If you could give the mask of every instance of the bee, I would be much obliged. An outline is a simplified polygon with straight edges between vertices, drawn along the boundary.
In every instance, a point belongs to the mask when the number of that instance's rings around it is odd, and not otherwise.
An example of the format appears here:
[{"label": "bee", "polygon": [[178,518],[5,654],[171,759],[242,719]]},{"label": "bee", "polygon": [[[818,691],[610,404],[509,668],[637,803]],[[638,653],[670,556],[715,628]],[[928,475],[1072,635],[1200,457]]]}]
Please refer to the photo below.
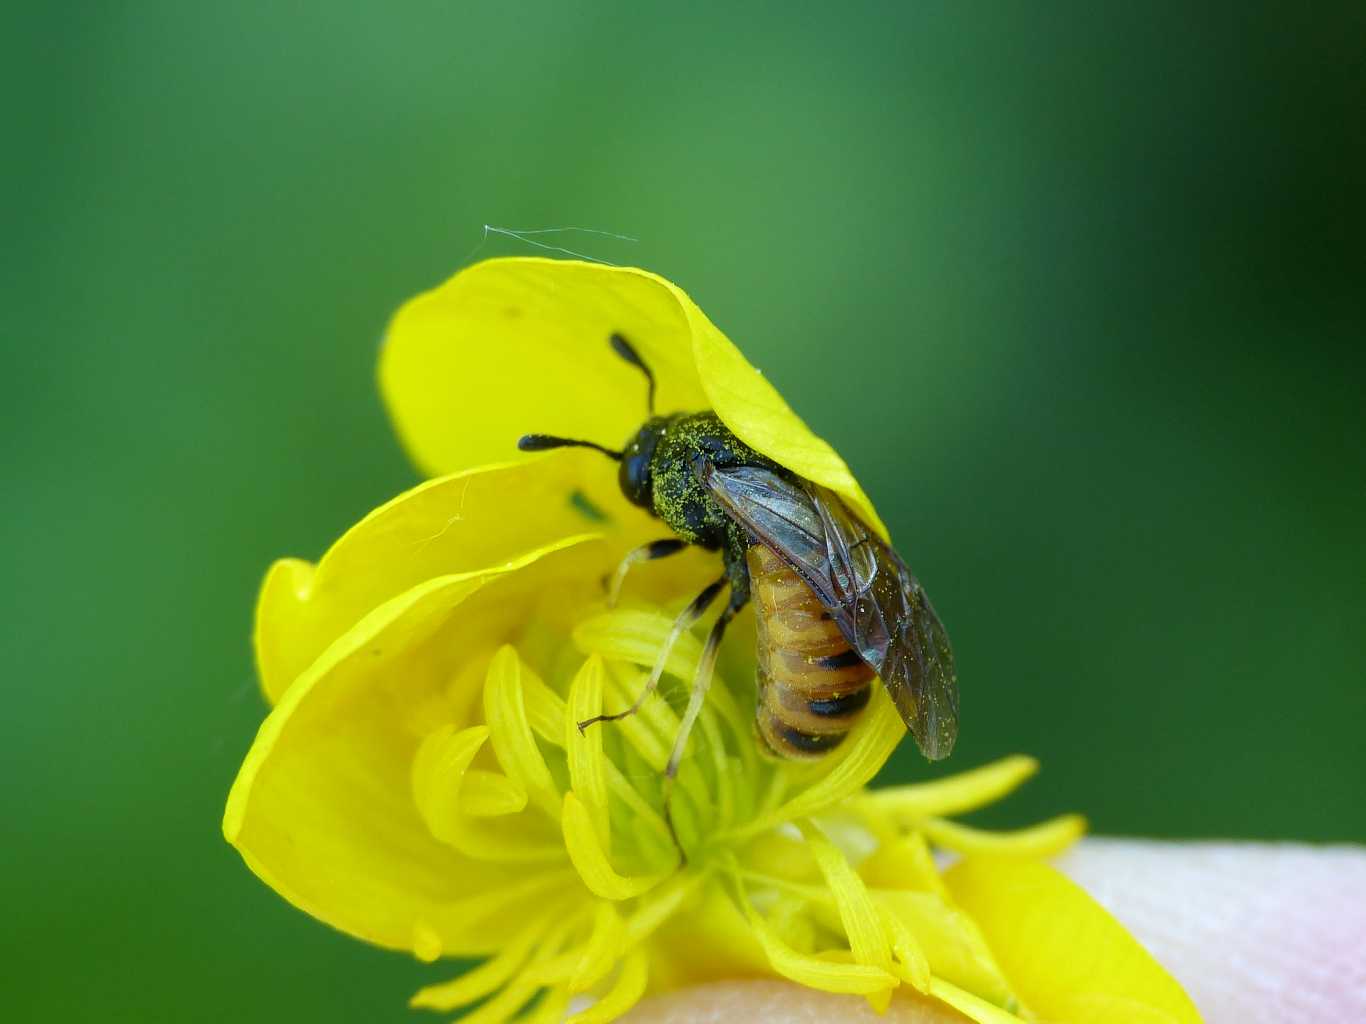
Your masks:
[{"label": "bee", "polygon": [[718,649],[729,622],[752,599],[756,607],[757,691],[755,727],[763,750],[781,759],[817,759],[839,746],[868,705],[874,675],[879,677],[925,757],[938,760],[950,754],[958,729],[958,690],[953,654],[945,629],[917,579],[896,552],[835,493],[780,466],[743,443],[712,411],[654,415],[655,375],[624,336],[613,333],[609,342],[618,355],[642,371],[648,382],[648,419],[619,451],[590,442],[530,433],[517,443],[526,452],[573,445],[596,449],[619,463],[619,485],[626,498],[662,521],[674,534],[629,552],[611,581],[609,603],[614,603],[628,570],[636,563],[663,558],[695,545],[721,554],[723,572],[678,615],[645,687],[630,708],[577,723],[580,728],[633,715],[657,687],[673,643],[703,615],[725,589],[730,596],[708,636],[665,776],[671,782],[711,681]]}]

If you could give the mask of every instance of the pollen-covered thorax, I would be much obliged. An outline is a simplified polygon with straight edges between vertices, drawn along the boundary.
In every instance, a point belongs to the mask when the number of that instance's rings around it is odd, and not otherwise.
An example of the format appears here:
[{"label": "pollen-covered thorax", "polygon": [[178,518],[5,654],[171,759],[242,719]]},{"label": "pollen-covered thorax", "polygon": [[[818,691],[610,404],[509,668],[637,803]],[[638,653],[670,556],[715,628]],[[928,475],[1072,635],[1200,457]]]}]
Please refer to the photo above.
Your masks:
[{"label": "pollen-covered thorax", "polygon": [[731,533],[730,519],[698,479],[697,470],[700,461],[719,467],[754,466],[776,469],[775,465],[738,439],[712,411],[653,420],[645,429],[656,436],[649,468],[652,481],[652,510],[681,538],[713,550],[724,547]]}]

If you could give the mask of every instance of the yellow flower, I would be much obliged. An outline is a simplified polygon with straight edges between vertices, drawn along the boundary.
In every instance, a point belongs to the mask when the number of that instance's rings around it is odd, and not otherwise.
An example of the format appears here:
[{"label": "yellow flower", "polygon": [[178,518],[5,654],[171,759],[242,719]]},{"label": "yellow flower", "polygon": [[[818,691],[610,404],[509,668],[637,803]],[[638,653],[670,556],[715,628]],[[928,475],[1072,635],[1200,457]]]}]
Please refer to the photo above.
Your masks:
[{"label": "yellow flower", "polygon": [[[778,394],[678,288],[646,272],[535,258],[482,262],[401,309],[380,360],[381,386],[405,443],[433,479],[381,506],[341,537],[316,565],[291,559],[273,565],[259,595],[255,641],[262,688],[272,707],[229,795],[223,830],[254,872],[291,903],[350,935],[430,961],[444,956],[484,959],[470,971],[416,993],[412,1005],[446,1011],[479,1004],[464,1020],[487,1024],[511,1020],[611,1021],[648,993],[721,977],[777,975],[826,991],[863,994],[878,1008],[905,985],[986,1024],[1039,1019],[1091,1022],[1199,1020],[1184,992],[1109,915],[1041,860],[1075,840],[1084,823],[1070,815],[1016,833],[992,834],[948,820],[1007,793],[1037,767],[1020,755],[937,782],[873,790],[865,788],[904,734],[900,718],[880,690],[846,744],[816,765],[777,763],[759,754],[753,732],[753,625],[733,629],[670,800],[677,845],[664,815],[662,774],[702,644],[687,633],[669,656],[665,689],[636,716],[580,732],[574,723],[632,702],[682,603],[716,573],[715,556],[699,550],[638,571],[618,608],[607,608],[602,583],[629,549],[660,536],[660,525],[621,497],[611,462],[575,448],[519,457],[516,438],[534,430],[617,444],[643,420],[643,382],[606,347],[613,331],[629,337],[656,372],[662,410],[711,408],[751,448],[838,493],[879,531],[882,523],[843,461],[792,413]],[[962,855],[941,872],[934,850]]]}]

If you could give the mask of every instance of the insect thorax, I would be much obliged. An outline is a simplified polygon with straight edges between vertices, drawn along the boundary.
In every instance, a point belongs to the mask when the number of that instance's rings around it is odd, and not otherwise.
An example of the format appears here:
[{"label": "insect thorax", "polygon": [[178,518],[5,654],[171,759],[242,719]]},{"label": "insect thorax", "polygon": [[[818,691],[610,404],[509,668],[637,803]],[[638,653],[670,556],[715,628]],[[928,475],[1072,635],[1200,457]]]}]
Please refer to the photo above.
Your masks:
[{"label": "insect thorax", "polygon": [[658,436],[651,462],[653,512],[684,540],[713,550],[739,545],[742,550],[747,541],[742,532],[697,478],[696,467],[700,460],[724,467],[747,465],[775,469],[779,468],[736,437],[712,411],[692,414],[679,414],[658,420]]}]

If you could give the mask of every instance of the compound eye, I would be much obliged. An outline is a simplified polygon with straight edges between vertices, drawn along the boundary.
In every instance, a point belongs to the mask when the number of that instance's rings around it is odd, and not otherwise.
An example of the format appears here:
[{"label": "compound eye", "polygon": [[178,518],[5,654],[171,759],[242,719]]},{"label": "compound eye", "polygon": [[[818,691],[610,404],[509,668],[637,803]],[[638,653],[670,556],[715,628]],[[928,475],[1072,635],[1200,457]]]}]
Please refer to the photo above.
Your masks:
[{"label": "compound eye", "polygon": [[620,464],[619,475],[619,483],[624,494],[631,503],[649,509],[652,503],[650,464],[650,458],[644,453],[636,452],[627,454]]}]

